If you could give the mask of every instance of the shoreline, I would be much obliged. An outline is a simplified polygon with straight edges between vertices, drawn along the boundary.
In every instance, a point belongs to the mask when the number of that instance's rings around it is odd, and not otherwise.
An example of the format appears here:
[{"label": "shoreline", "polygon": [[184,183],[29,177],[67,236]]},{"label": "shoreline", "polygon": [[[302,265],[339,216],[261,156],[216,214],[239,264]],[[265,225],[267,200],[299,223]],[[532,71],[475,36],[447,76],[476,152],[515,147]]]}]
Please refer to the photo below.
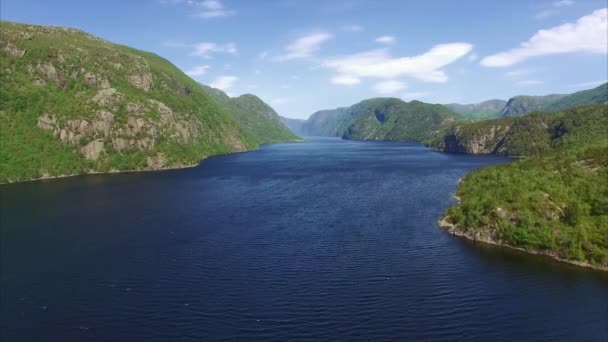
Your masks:
[{"label": "shoreline", "polygon": [[37,178],[4,182],[0,182],[0,186],[5,185],[20,183],[32,182],[65,178],[78,177],[78,176],[112,174],[135,173],[155,172],[173,170],[177,170],[191,168],[198,166],[203,161],[208,158],[206,157],[195,164],[191,164],[180,166],[176,166],[166,167],[154,169],[136,169],[118,170],[114,169],[107,171],[99,171],[89,170],[88,172],[73,174],[65,174],[53,176],[47,175]]},{"label": "shoreline", "polygon": [[113,174],[149,172],[176,170],[191,168],[198,166],[205,160],[211,157],[224,155],[228,155],[249,152],[259,150],[262,146],[280,143],[297,143],[304,142],[306,139],[295,140],[280,142],[272,142],[259,144],[257,148],[250,149],[242,151],[236,151],[205,156],[196,163],[179,166],[164,167],[155,169],[136,169],[118,170],[114,169],[102,172],[100,171],[90,170],[87,172],[75,174],[65,174],[53,176],[47,175],[37,178],[12,181],[0,182],[0,186],[19,183],[32,182],[47,180],[66,178],[81,176],[101,174]]},{"label": "shoreline", "polygon": [[555,261],[572,265],[584,268],[592,269],[598,271],[608,272],[608,267],[594,265],[590,263],[567,259],[561,257],[550,251],[534,250],[528,250],[524,248],[497,241],[490,238],[478,238],[476,235],[462,231],[455,225],[446,221],[447,216],[442,216],[440,220],[437,221],[438,226],[446,230],[450,234],[454,236],[472,241],[475,243],[482,243],[518,251],[549,258]]}]

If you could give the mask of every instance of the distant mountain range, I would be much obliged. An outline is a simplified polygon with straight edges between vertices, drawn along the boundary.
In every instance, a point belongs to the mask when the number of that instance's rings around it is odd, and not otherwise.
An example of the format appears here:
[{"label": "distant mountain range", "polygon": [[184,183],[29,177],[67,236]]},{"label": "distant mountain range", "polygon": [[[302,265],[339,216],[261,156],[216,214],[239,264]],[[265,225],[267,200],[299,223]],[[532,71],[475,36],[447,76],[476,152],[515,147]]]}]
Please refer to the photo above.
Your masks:
[{"label": "distant mountain range", "polygon": [[359,140],[425,141],[455,120],[463,120],[460,116],[451,112],[448,108],[442,105],[425,103],[418,101],[405,102],[396,98],[373,98],[358,103],[349,107],[344,107],[328,110],[321,110],[311,115],[308,120],[300,120],[283,118],[283,122],[293,131],[302,136],[331,136]]},{"label": "distant mountain range", "polygon": [[[449,117],[453,120],[463,119],[480,120],[502,117],[520,116],[534,111],[555,112],[583,105],[608,103],[608,82],[595,88],[570,94],[554,94],[543,96],[515,96],[507,101],[498,99],[489,100],[472,104],[461,104],[453,103],[445,105],[436,105],[415,101],[407,103],[395,98],[378,98],[363,101],[350,107],[342,107],[334,109],[321,110],[314,113],[306,120],[282,118],[283,123],[295,133],[301,136],[332,136],[368,140],[375,139],[398,140],[408,140],[421,135],[413,134],[415,129],[418,133],[436,131],[436,128],[445,126],[446,121],[439,125],[434,121],[440,117]],[[363,115],[373,112],[375,115]],[[398,134],[405,132],[409,134]]]},{"label": "distant mountain range", "polygon": [[595,88],[581,91],[570,94],[553,94],[542,96],[525,96],[527,95],[515,96],[507,101],[501,100],[490,100],[472,104],[458,104],[454,103],[445,105],[451,110],[469,119],[481,119],[512,116],[520,116],[535,111],[544,111],[553,112],[571,108],[582,105],[593,104],[603,104],[608,103],[608,82]]}]

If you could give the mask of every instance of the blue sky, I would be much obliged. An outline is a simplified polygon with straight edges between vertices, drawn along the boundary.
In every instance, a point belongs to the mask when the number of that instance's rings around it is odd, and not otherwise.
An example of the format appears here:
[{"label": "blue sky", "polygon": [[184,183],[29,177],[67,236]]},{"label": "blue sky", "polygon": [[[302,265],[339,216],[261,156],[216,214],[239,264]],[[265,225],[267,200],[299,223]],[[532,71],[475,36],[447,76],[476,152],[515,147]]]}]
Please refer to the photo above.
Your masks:
[{"label": "blue sky", "polygon": [[200,82],[221,88],[233,96],[252,92],[270,104],[283,116],[304,119],[316,110],[350,105],[369,97],[388,96],[440,103],[470,103],[495,98],[507,99],[518,94],[541,95],[551,93],[568,93],[597,86],[608,78],[608,36],[606,0],[492,1],[412,1],[368,0],[317,1],[309,0],[121,0],[88,1],[80,0],[1,0],[1,20],[75,27],[111,41],[154,52],[166,58]]}]

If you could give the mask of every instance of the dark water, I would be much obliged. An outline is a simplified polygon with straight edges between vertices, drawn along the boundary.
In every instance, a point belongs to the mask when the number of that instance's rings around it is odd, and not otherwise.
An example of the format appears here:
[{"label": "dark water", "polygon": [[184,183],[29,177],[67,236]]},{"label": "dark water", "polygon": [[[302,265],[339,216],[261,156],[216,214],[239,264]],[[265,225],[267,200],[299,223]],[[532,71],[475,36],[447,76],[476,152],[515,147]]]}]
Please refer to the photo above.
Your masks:
[{"label": "dark water", "polygon": [[213,341],[361,340],[608,341],[608,277],[602,273],[581,269],[514,252],[480,246],[455,238],[436,227],[436,221],[450,201],[458,179],[472,169],[506,160],[498,158],[440,154],[414,144],[351,142],[325,139],[293,144],[268,145],[259,151],[211,158],[197,168],[167,172],[83,177],[2,186],[2,286],[1,325],[3,341],[149,341],[172,340]]}]

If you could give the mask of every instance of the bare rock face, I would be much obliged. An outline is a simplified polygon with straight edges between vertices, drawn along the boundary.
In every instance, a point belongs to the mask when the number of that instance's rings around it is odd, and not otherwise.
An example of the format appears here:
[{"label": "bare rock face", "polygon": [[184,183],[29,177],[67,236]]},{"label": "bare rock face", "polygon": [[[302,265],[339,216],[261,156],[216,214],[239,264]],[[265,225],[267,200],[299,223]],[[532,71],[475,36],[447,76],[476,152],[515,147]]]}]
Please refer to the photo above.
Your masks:
[{"label": "bare rock face", "polygon": [[509,153],[507,144],[505,146],[505,139],[508,137],[511,126],[507,125],[494,125],[496,126],[491,126],[482,132],[477,133],[474,139],[465,139],[461,137],[462,133],[459,126],[444,137],[442,141],[435,147],[436,150],[455,153],[480,154],[494,154],[505,155]]},{"label": "bare rock face", "polygon": [[92,86],[96,85],[97,83],[97,76],[89,72],[88,72],[84,74],[84,80],[87,85]]},{"label": "bare rock face", "polygon": [[104,144],[103,140],[99,139],[90,142],[86,145],[80,149],[80,151],[84,156],[86,159],[93,160],[97,160],[104,149]]},{"label": "bare rock face", "polygon": [[119,102],[121,98],[121,94],[113,88],[108,88],[106,89],[100,89],[97,93],[91,100],[99,105],[99,106],[110,107],[110,108],[114,106]]},{"label": "bare rock face", "polygon": [[147,157],[147,166],[149,169],[156,170],[161,169],[164,167],[166,160],[164,156],[164,155],[159,153],[155,156],[151,157]]},{"label": "bare rock face", "polygon": [[38,127],[47,130],[51,130],[51,131],[55,130],[57,123],[55,116],[49,113],[45,113],[40,117],[39,118],[37,124]]},{"label": "bare rock face", "polygon": [[133,86],[137,88],[142,89],[147,92],[151,90],[152,86],[152,76],[150,73],[146,72],[146,73],[128,76],[128,80]]},{"label": "bare rock face", "polygon": [[63,87],[65,83],[64,81],[59,74],[53,64],[46,62],[47,63],[38,64],[35,69],[47,79],[60,86]]},{"label": "bare rock face", "polygon": [[5,51],[11,56],[19,58],[24,56],[26,52],[27,51],[19,48],[15,45],[9,42],[3,47],[4,52]]}]

